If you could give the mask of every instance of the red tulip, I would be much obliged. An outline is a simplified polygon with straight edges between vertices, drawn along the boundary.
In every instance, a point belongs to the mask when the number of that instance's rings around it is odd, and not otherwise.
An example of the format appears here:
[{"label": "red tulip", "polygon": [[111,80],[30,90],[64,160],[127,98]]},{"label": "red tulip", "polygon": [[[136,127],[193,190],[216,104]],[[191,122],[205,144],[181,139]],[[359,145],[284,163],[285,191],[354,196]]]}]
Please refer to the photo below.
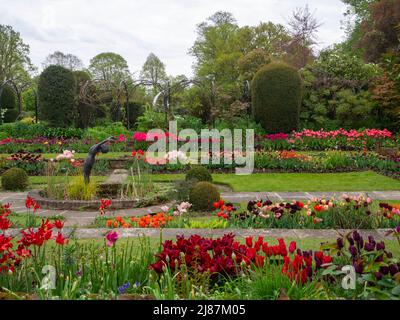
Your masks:
[{"label": "red tulip", "polygon": [[56,239],[56,243],[60,245],[63,245],[67,243],[68,241],[62,234],[61,232],[58,232]]},{"label": "red tulip", "polygon": [[54,226],[58,229],[61,230],[63,228],[64,224],[65,223],[59,220],[57,220],[54,222]]},{"label": "red tulip", "polygon": [[246,240],[246,244],[250,249],[253,245],[253,237],[249,236],[251,237],[247,237]]},{"label": "red tulip", "polygon": [[289,251],[292,255],[296,249],[297,248],[296,243],[295,241],[292,241],[289,246]]}]

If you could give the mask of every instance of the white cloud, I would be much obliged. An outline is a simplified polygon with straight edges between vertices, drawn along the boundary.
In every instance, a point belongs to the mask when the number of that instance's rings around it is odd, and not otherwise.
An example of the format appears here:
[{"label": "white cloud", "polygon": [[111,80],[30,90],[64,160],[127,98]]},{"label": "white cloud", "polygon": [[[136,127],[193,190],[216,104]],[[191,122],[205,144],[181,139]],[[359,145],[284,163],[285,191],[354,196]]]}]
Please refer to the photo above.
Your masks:
[{"label": "white cloud", "polygon": [[120,53],[128,62],[132,72],[139,71],[149,53],[154,52],[166,64],[168,73],[173,75],[182,74],[191,75],[193,59],[187,54],[196,37],[195,26],[219,10],[232,12],[240,25],[255,25],[262,21],[270,21],[285,24],[292,11],[297,7],[304,7],[307,3],[311,10],[316,10],[316,16],[323,23],[319,33],[319,47],[324,47],[343,39],[343,32],[340,27],[345,5],[339,0],[187,0],[116,0],[112,1],[100,0],[12,0],[0,0],[0,23],[11,25],[20,32],[25,42],[30,45],[32,62],[39,67],[47,55],[57,50],[78,55],[87,66],[91,58],[101,52],[110,51]]}]

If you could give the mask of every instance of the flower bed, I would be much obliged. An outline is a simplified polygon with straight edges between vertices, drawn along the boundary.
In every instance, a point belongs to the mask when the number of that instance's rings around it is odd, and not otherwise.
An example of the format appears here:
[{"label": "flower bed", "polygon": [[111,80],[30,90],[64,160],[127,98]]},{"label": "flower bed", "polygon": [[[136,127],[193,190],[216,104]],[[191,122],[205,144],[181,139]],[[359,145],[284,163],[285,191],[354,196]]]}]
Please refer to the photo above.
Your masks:
[{"label": "flower bed", "polygon": [[[275,241],[267,241],[262,237],[249,237],[240,242],[231,233],[215,239],[194,235],[188,238],[177,236],[176,241],[160,239],[159,248],[155,254],[148,238],[139,239],[139,247],[132,242],[120,244],[119,234],[115,231],[105,234],[103,244],[82,244],[64,234],[62,222],[43,220],[39,228],[23,230],[14,237],[8,235],[10,210],[6,205],[0,211],[0,287],[11,297],[25,298],[34,295],[40,299],[116,299],[120,296],[128,294],[137,299],[275,299],[279,298],[296,299],[400,299],[399,259],[386,248],[385,242],[376,240],[370,236],[365,239],[356,231],[350,234],[341,236],[333,243],[326,243],[316,250],[302,248],[294,241],[289,242],[282,238]],[[353,267],[356,278],[353,291],[342,288],[343,266]],[[44,266],[54,268],[56,279],[47,278],[41,274]],[[389,233],[397,238],[400,245],[400,225]]]},{"label": "flower bed", "polygon": [[379,203],[377,208],[373,209],[373,201],[370,197],[358,196],[350,197],[344,194],[341,199],[330,198],[315,199],[305,202],[300,201],[282,202],[274,203],[269,200],[255,200],[248,203],[246,211],[240,212],[234,208],[233,204],[226,204],[222,201],[214,204],[218,212],[217,216],[228,221],[230,227],[245,228],[272,228],[305,229],[367,229],[388,228],[395,227],[400,221],[400,205],[390,205],[386,203]]},{"label": "flower bed", "polygon": [[133,228],[137,227],[144,228],[185,228],[194,229],[198,228],[213,229],[243,228],[262,229],[278,228],[285,229],[367,229],[392,228],[400,223],[400,204],[374,203],[372,199],[364,196],[350,197],[345,195],[340,199],[315,199],[305,202],[297,201],[272,203],[268,200],[249,201],[246,211],[239,210],[231,203],[226,203],[222,200],[214,204],[216,212],[214,217],[210,217],[206,220],[193,217],[190,212],[164,208],[164,212],[139,217],[125,218],[118,217],[98,220],[95,226],[113,228]]}]

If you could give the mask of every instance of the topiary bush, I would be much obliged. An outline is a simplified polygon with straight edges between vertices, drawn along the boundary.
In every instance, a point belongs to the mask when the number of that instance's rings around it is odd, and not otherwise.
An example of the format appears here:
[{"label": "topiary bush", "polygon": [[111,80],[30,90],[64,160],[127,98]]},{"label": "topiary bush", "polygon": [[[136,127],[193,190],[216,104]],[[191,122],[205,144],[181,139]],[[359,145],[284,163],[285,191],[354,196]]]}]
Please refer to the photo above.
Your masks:
[{"label": "topiary bush", "polygon": [[4,172],[1,179],[2,187],[6,190],[14,191],[17,190],[24,190],[28,187],[29,183],[29,177],[26,172],[22,169],[18,168],[11,168]]},{"label": "topiary bush", "polygon": [[190,181],[194,180],[198,182],[204,181],[208,182],[212,182],[212,177],[208,170],[204,167],[199,165],[200,166],[195,166],[190,169],[187,173],[185,179],[186,181]]},{"label": "topiary bush", "polygon": [[202,182],[196,183],[190,191],[189,197],[189,201],[192,205],[194,210],[199,210],[212,211],[214,207],[213,206],[214,202],[220,201],[220,194],[217,189],[214,185],[208,182]]},{"label": "topiary bush", "polygon": [[1,101],[0,105],[1,109],[6,109],[6,111],[4,115],[4,119],[3,119],[5,123],[9,123],[14,122],[17,118],[19,113],[16,107],[17,107],[16,100],[16,95],[13,89],[10,85],[6,84],[3,88],[1,95]]},{"label": "topiary bush", "polygon": [[298,129],[299,119],[299,115],[302,97],[302,81],[298,72],[296,69],[283,63],[270,63],[259,70],[254,76],[251,89],[252,93],[252,111],[254,117],[268,133],[289,132]]},{"label": "topiary bush", "polygon": [[42,120],[46,120],[51,127],[68,127],[73,123],[74,115],[73,113],[74,107],[76,84],[75,78],[73,72],[60,66],[51,65],[45,69],[40,76],[38,88],[39,104],[40,112],[38,117]]}]

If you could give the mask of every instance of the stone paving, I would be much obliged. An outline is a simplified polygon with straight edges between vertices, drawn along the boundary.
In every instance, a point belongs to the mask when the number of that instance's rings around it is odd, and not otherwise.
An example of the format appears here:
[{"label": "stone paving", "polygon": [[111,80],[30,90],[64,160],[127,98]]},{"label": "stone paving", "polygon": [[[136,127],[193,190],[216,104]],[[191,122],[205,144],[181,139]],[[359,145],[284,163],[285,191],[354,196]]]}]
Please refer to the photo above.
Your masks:
[{"label": "stone paving", "polygon": [[[237,203],[257,199],[266,199],[266,195],[271,201],[294,200],[306,200],[323,196],[330,197],[334,196],[338,197],[345,193],[350,196],[354,195],[365,194],[376,200],[400,200],[400,191],[372,191],[370,192],[239,192],[224,192],[220,195],[227,201]],[[38,212],[38,216],[46,217],[58,215],[63,216],[66,222],[66,226],[75,227],[83,227],[91,225],[99,214],[98,211],[79,211],[57,210],[42,210]],[[10,203],[14,211],[18,213],[26,213],[25,201],[28,192],[0,192],[0,203]],[[116,210],[107,215],[130,216],[138,216],[161,211],[161,205],[142,208]]]},{"label": "stone paving", "polygon": [[[260,236],[274,238],[297,239],[306,239],[308,238],[326,240],[335,240],[340,234],[344,235],[352,230],[342,230],[322,229],[318,230],[310,229],[184,229],[166,228],[162,230],[162,235],[164,239],[169,239],[174,238],[178,235],[183,235],[187,237],[195,234],[206,237],[220,237],[228,233],[234,233],[237,237]],[[63,228],[63,234],[68,237],[72,236],[78,239],[99,239],[104,237],[110,230],[105,228]],[[134,238],[144,236],[155,238],[160,238],[160,229],[146,229],[132,228],[130,229],[112,229],[118,233],[120,238]],[[377,230],[360,230],[360,234],[364,237],[371,235],[378,240],[384,240],[387,229],[379,229]],[[19,233],[19,229],[9,229],[6,233],[14,236]]]}]

